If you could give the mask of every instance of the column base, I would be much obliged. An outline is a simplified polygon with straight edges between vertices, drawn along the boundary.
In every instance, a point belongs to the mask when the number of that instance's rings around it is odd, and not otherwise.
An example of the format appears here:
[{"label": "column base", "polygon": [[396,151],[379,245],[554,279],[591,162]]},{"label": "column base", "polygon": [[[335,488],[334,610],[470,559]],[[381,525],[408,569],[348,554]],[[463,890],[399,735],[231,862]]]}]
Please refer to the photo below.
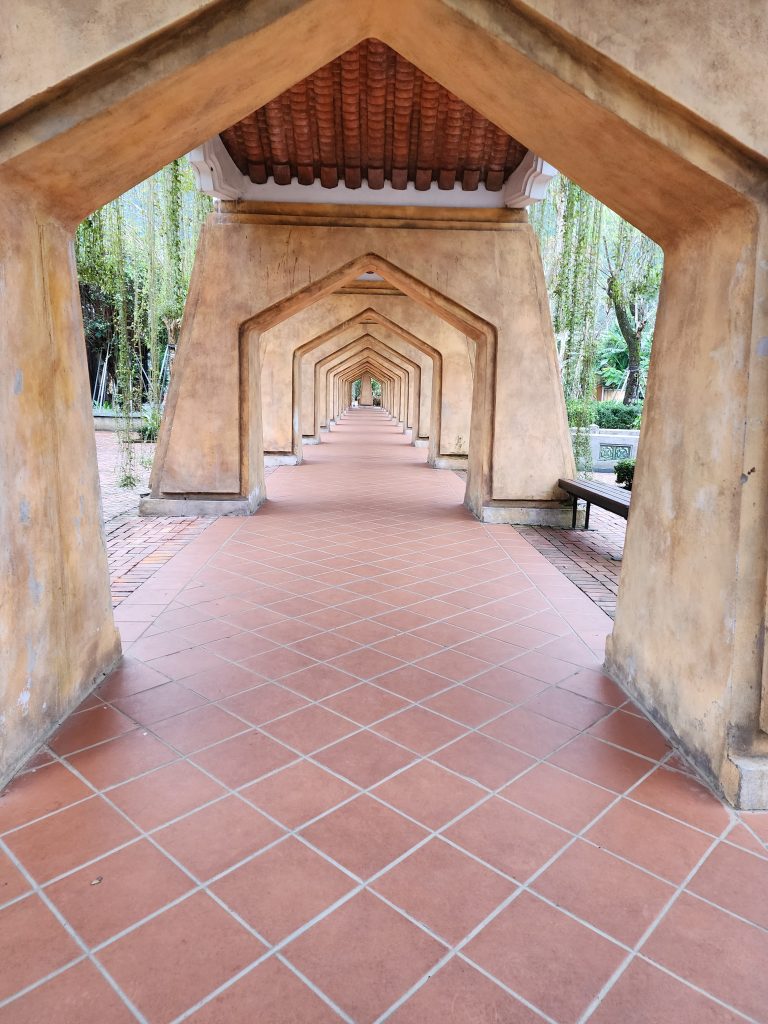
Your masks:
[{"label": "column base", "polygon": [[65,703],[58,708],[58,717],[42,729],[24,749],[18,750],[4,766],[0,774],[0,793],[23,768],[36,751],[57,733],[63,723],[120,663],[122,659],[121,642],[119,632],[115,628],[112,649],[107,655],[101,668],[79,685],[68,687],[69,697]]},{"label": "column base", "polygon": [[321,443],[320,437],[313,435],[309,436],[302,436],[302,445],[317,445]]},{"label": "column base", "polygon": [[725,775],[725,796],[735,808],[748,811],[768,811],[768,756],[748,755],[742,756],[731,754],[728,758],[728,763]]},{"label": "column base", "polygon": [[[529,526],[541,526],[570,529],[572,524],[572,506],[568,504],[560,504],[535,506],[507,504],[483,505],[477,518],[483,523]],[[577,526],[584,526],[585,510],[580,510],[577,516]]]},{"label": "column base", "polygon": [[244,516],[253,515],[265,500],[265,495],[253,495],[249,497],[227,498],[218,498],[194,496],[160,497],[145,496],[140,499],[139,508],[139,516],[193,517]]},{"label": "column base", "polygon": [[468,466],[468,456],[457,454],[452,454],[448,455],[438,455],[432,464],[434,468],[438,469],[453,470],[467,470]]},{"label": "column base", "polygon": [[301,461],[295,453],[265,453],[264,458],[264,465],[270,467],[296,465]]},{"label": "column base", "polygon": [[412,441],[412,445],[415,447],[429,447],[429,438],[417,438]]}]

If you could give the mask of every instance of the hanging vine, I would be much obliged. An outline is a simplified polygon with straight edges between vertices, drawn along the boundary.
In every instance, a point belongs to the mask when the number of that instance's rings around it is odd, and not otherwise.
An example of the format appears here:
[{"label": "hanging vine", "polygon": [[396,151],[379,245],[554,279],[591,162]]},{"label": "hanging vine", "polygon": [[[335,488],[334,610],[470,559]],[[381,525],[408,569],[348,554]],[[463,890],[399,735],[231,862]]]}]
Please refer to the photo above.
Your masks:
[{"label": "hanging vine", "polygon": [[[137,436],[147,441],[156,439],[200,228],[212,207],[211,199],[198,191],[189,162],[184,158],[174,161],[151,178],[94,213],[79,225],[76,237],[76,252],[94,404],[112,411],[117,418],[120,447],[119,484],[129,487],[136,484],[133,444]],[[142,415],[142,424],[137,435],[135,415]]]}]

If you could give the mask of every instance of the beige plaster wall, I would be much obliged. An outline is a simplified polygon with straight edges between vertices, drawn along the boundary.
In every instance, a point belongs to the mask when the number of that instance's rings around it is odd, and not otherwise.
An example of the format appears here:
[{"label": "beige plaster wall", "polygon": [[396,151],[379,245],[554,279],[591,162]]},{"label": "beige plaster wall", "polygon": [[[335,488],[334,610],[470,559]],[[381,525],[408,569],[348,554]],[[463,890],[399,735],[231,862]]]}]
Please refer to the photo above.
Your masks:
[{"label": "beige plaster wall", "polygon": [[371,365],[361,373],[361,405],[373,405],[372,392],[366,395],[366,387],[370,388],[372,376],[383,385],[384,381],[376,376],[376,369],[397,381],[395,396],[391,405],[383,404],[406,429],[412,421],[417,407],[421,385],[421,373],[419,365],[369,333],[364,334],[349,341],[343,347],[316,363],[316,399],[317,417],[321,426],[327,426],[346,406],[339,379],[353,363],[358,366],[363,355]]},{"label": "beige plaster wall", "polygon": [[[324,364],[327,369],[336,353],[340,353],[360,335],[361,329],[365,330],[366,336],[370,342],[380,341],[385,348],[385,354],[399,354],[419,368],[418,394],[413,395],[418,404],[417,421],[421,424],[422,409],[426,406],[426,420],[424,426],[428,434],[431,411],[432,360],[399,337],[391,331],[374,324],[357,325],[347,328],[310,353],[302,357],[302,363],[308,362],[312,372],[313,386],[307,389],[312,405],[309,418],[312,428],[309,433],[316,434],[316,429],[327,425],[328,409],[322,401],[322,388],[317,396],[314,389],[315,368]],[[415,408],[409,415],[411,419],[417,412]],[[426,391],[426,402],[422,402]]]},{"label": "beige plaster wall", "polygon": [[[753,157],[768,137],[763,68],[768,10],[754,0],[740,6],[658,0],[631,8],[603,0],[537,0],[500,4],[494,0],[440,0],[373,2],[246,0],[216,4],[215,17],[177,21],[197,9],[194,0],[139,2],[126,12],[128,51],[121,50],[122,23],[111,23],[102,4],[93,32],[80,0],[41,9],[13,0],[4,38],[1,94],[15,112],[0,121],[0,190],[22,224],[36,204],[70,230],[88,212],[238,119],[367,35],[381,38],[665,246],[666,274],[651,379],[659,380],[680,370],[675,353],[685,353],[686,386],[675,389],[677,429],[661,424],[664,411],[654,399],[645,418],[640,463],[636,477],[637,501],[632,515],[610,664],[737,800],[742,798],[728,764],[731,753],[765,752],[759,720],[765,602],[768,469],[763,433],[768,393],[763,365],[768,309],[765,251],[766,165]],[[12,351],[47,337],[41,284],[56,253],[39,255],[32,230],[14,225],[16,275],[29,290],[24,308],[9,305],[4,328]],[[682,444],[699,472],[696,502],[664,489],[660,474],[679,461]],[[43,613],[30,607],[15,620],[46,650],[62,624],[51,606]],[[74,282],[58,278],[70,349],[78,334]],[[726,441],[707,451],[707,421],[722,417]],[[709,368],[720,359],[725,392],[711,400]],[[666,558],[657,558],[659,539],[670,527],[674,510],[674,534]],[[21,523],[5,522],[10,547],[25,541]],[[691,657],[707,636],[711,660],[703,667]],[[83,516],[92,521],[96,493],[83,494]],[[229,463],[216,483],[222,487],[239,482]],[[69,52],[75,24],[82,33],[81,50]],[[481,492],[492,469],[484,448]],[[58,37],[63,45],[49,62],[48,50]],[[245,372],[256,370],[257,359],[249,352]],[[41,400],[31,429],[41,430]],[[246,84],[232,67],[252,70]],[[253,427],[247,449],[259,450]],[[44,328],[31,338],[26,324]],[[654,492],[665,499],[660,516]],[[99,611],[85,621],[98,624]]]},{"label": "beige plaster wall", "polygon": [[119,654],[119,639],[113,622],[106,553],[101,517],[90,394],[79,304],[71,302],[76,282],[71,238],[60,227],[0,196],[0,275],[3,309],[0,319],[0,481],[0,765],[0,787],[26,753],[81,701],[85,693]]},{"label": "beige plaster wall", "polygon": [[[425,228],[400,228],[396,212],[374,222],[345,212],[347,222],[326,226],[296,222],[296,213],[278,214],[266,206],[262,211],[214,213],[206,225],[181,335],[172,385],[152,479],[153,494],[227,494],[242,488],[240,446],[233,441],[240,429],[239,363],[239,328],[245,320],[309,287],[305,307],[336,287],[323,283],[349,261],[370,253],[392,263],[412,280],[417,294],[425,283],[435,294],[425,294],[426,307],[435,312],[436,293],[447,297],[455,318],[458,303],[468,315],[489,325],[483,388],[495,397],[476,396],[475,413],[488,427],[472,426],[470,443],[484,446],[488,483],[484,492],[494,501],[550,501],[558,498],[557,478],[573,474],[573,462],[541,264],[533,233],[523,213],[512,211],[474,218],[425,223]],[[265,386],[276,394],[289,376],[274,371]],[[294,309],[289,306],[265,319],[265,329]],[[229,301],[219,301],[224,289]]]},{"label": "beige plaster wall", "polygon": [[[343,321],[370,307],[405,327],[440,352],[442,361],[441,429],[439,443],[439,454],[466,454],[468,450],[473,379],[470,355],[475,343],[464,334],[424,307],[407,296],[359,295],[333,295],[292,318],[290,322],[303,323],[306,316],[319,332],[329,328],[333,323]],[[311,390],[313,383],[310,359],[303,358],[302,386],[303,433],[312,434],[311,415],[306,412],[312,409]],[[426,408],[422,408],[422,422],[429,422]]]},{"label": "beige plaster wall", "polygon": [[[364,296],[332,295],[262,334],[261,338],[262,396],[264,443],[265,452],[291,452],[293,447],[293,357],[297,348],[371,305]],[[314,363],[332,350],[334,342],[330,341],[315,352],[302,358],[301,412],[306,434],[313,434],[315,430],[313,422],[314,400]],[[412,349],[411,358],[417,358],[431,384],[431,359]],[[429,423],[429,390],[424,401],[424,422]],[[387,305],[383,298],[376,298],[376,308]],[[408,299],[412,308],[417,305]],[[459,333],[449,328],[455,336]],[[467,420],[469,407],[467,402]]]}]

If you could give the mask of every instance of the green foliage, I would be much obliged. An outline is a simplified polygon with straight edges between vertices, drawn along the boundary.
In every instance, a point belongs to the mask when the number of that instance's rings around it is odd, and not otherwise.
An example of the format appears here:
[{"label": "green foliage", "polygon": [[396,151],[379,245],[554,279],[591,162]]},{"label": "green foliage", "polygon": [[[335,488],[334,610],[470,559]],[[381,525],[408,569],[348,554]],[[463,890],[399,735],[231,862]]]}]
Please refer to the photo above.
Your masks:
[{"label": "green foliage", "polygon": [[[627,346],[616,322],[600,339],[596,357],[596,371],[599,381],[606,387],[612,390],[622,390],[626,384],[629,362]],[[639,389],[639,398],[644,398],[651,353],[651,336],[646,336],[642,339],[641,348]]]},{"label": "green foliage", "polygon": [[[588,471],[588,439],[582,436],[590,423],[607,426],[594,411],[595,384],[599,381],[605,386],[620,390],[627,387],[627,399],[644,394],[663,261],[661,251],[651,240],[562,175],[554,180],[545,199],[531,208],[529,216],[538,238],[552,313],[564,391],[569,410],[569,423],[577,428],[573,446],[580,471]],[[629,427],[637,422],[638,410],[632,402],[631,418],[612,419],[611,426]]]},{"label": "green foliage", "polygon": [[593,470],[588,432],[591,403],[595,387],[595,356],[597,337],[598,292],[603,213],[603,206],[574,183],[561,176],[552,185],[549,200],[532,213],[532,221],[539,234],[545,265],[565,395],[570,404],[570,421],[576,428],[573,444],[577,467],[580,473],[587,475]]},{"label": "green foliage", "polygon": [[627,406],[620,402],[600,402],[592,400],[586,403],[579,400],[566,400],[569,425],[577,426],[586,419],[588,426],[593,424],[603,429],[636,429],[639,424],[639,420],[642,409],[642,402]]},{"label": "green foliage", "polygon": [[124,486],[134,486],[132,414],[147,401],[152,411],[152,421],[141,429],[156,436],[168,374],[167,346],[176,342],[200,227],[211,208],[211,200],[198,192],[189,163],[184,159],[174,161],[151,178],[95,212],[77,227],[76,252],[85,333],[92,379],[98,370],[109,387],[103,388],[103,400],[110,400],[122,421],[118,430],[121,446],[120,482]]},{"label": "green foliage", "polygon": [[145,410],[143,422],[139,430],[139,437],[144,442],[156,442],[159,431],[161,414],[159,409],[151,405]]},{"label": "green foliage", "polygon": [[631,491],[633,482],[635,463],[635,459],[623,459],[615,463],[614,468],[618,483],[622,485],[627,489]]}]

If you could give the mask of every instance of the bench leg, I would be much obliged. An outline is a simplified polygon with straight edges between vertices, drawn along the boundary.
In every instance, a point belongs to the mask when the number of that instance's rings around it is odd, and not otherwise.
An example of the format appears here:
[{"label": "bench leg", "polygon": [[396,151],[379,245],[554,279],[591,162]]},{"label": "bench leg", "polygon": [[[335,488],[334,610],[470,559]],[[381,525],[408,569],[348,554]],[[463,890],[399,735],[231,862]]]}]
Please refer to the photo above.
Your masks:
[{"label": "bench leg", "polygon": [[591,506],[590,502],[587,502],[586,505],[585,524],[584,529],[587,530],[589,529],[589,525],[590,513]]},{"label": "bench leg", "polygon": [[576,496],[573,497],[572,522],[572,530],[576,530],[577,518],[578,500]]}]

